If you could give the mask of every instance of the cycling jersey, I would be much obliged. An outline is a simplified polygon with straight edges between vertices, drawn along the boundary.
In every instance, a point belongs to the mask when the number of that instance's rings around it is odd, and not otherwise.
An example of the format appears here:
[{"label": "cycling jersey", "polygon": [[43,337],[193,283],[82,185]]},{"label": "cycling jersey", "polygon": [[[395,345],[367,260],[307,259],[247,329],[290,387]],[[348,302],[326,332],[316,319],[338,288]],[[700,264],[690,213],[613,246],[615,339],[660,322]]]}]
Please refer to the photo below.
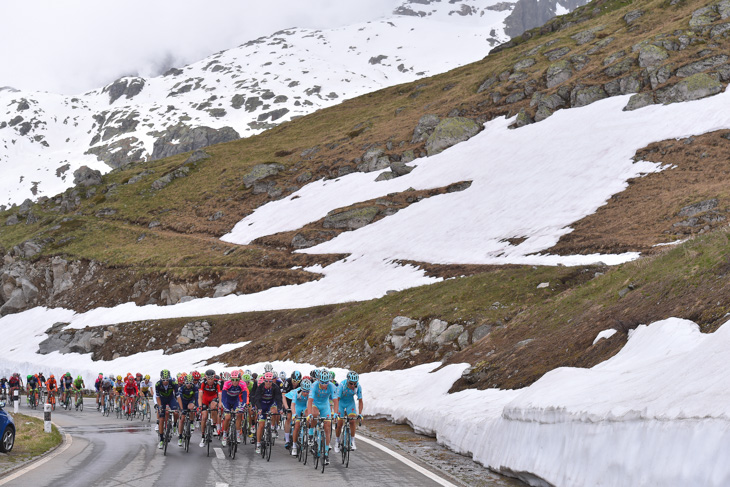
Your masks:
[{"label": "cycling jersey", "polygon": [[101,389],[105,392],[109,392],[111,391],[113,387],[113,383],[109,380],[107,379],[103,381],[101,385]]},{"label": "cycling jersey", "polygon": [[162,381],[158,381],[155,385],[155,394],[162,399],[167,399],[176,396],[178,391],[179,386],[174,380],[170,380],[167,385],[163,385]]},{"label": "cycling jersey", "polygon": [[248,389],[245,382],[239,382],[235,384],[231,381],[227,381],[224,385],[222,391],[222,404],[225,410],[230,410],[239,409],[239,405],[248,403]]},{"label": "cycling jersey", "polygon": [[97,378],[94,385],[97,392],[100,390],[103,380],[102,378]]},{"label": "cycling jersey", "polygon": [[217,400],[218,395],[220,391],[219,385],[217,381],[213,381],[212,385],[207,383],[209,381],[203,381],[200,390],[202,390],[201,406],[208,406],[213,400]]},{"label": "cycling jersey", "polygon": [[124,387],[124,391],[125,395],[130,396],[134,396],[138,395],[139,392],[137,388],[137,384],[133,381],[129,382],[127,382]]},{"label": "cycling jersey", "polygon": [[12,377],[8,380],[8,384],[10,388],[16,388],[20,386],[20,382],[18,378],[16,377]]},{"label": "cycling jersey", "polygon": [[79,380],[77,379],[73,381],[73,383],[74,387],[78,390],[82,389],[82,388],[84,385],[83,380]]},{"label": "cycling jersey", "polygon": [[62,388],[69,389],[70,389],[73,383],[73,379],[70,377],[68,377],[64,376],[61,380],[61,384]]},{"label": "cycling jersey", "polygon": [[362,398],[362,394],[361,385],[358,383],[354,389],[349,388],[347,382],[343,382],[339,388],[336,397],[339,398],[338,413],[342,416],[353,414],[357,414],[357,408],[355,404],[355,397],[361,400]]},{"label": "cycling jersey", "polygon": [[188,405],[192,403],[197,406],[198,388],[194,385],[183,385],[178,388],[177,396],[180,398],[184,409],[188,409]]},{"label": "cycling jersey", "polygon": [[303,416],[306,410],[309,397],[309,391],[302,391],[301,388],[296,388],[287,393],[286,397],[291,400],[295,410],[295,414],[299,416]]},{"label": "cycling jersey", "polygon": [[267,413],[272,406],[276,405],[280,410],[282,405],[282,397],[280,388],[275,382],[271,383],[269,388],[267,388],[265,383],[258,387],[257,388],[253,403],[260,412],[260,417]]},{"label": "cycling jersey", "polygon": [[114,384],[114,389],[115,389],[117,393],[121,394],[124,387],[124,383],[121,381],[115,381]]},{"label": "cycling jersey", "polygon": [[289,378],[283,382],[282,391],[283,394],[286,394],[295,389],[298,388],[298,384],[296,387],[293,383],[293,379]]},{"label": "cycling jersey", "polygon": [[53,391],[57,389],[57,386],[55,378],[53,378],[47,380],[46,385],[48,391]]},{"label": "cycling jersey", "polygon": [[36,389],[38,385],[37,379],[35,377],[31,377],[27,382],[27,387],[32,390],[32,389]]},{"label": "cycling jersey", "polygon": [[321,416],[330,416],[331,412],[330,401],[334,399],[337,391],[333,383],[326,383],[326,387],[322,388],[320,387],[321,383],[319,381],[315,381],[310,390],[310,398],[313,399],[313,404],[319,411]]}]

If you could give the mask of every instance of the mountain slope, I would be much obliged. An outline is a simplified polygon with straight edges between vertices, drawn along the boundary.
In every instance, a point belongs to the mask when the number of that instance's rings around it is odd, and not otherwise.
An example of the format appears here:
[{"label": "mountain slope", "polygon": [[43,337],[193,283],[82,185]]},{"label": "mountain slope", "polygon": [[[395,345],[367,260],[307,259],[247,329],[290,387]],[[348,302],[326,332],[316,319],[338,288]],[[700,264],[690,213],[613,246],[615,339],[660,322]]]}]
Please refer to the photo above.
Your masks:
[{"label": "mountain slope", "polygon": [[[3,174],[0,205],[18,204],[26,198],[54,195],[72,184],[74,171],[83,164],[103,172],[133,161],[157,159],[206,146],[256,134],[276,125],[373,90],[439,73],[484,57],[492,47],[509,39],[504,30],[519,31],[522,20],[508,28],[504,24],[517,4],[492,0],[470,0],[457,4],[445,2],[406,2],[388,18],[328,30],[288,29],[255,40],[155,78],[124,77],[98,90],[75,96],[24,92],[6,88],[0,91],[0,105],[7,108],[0,116],[0,170]],[[548,2],[539,9],[541,19],[555,15],[556,2]]]}]

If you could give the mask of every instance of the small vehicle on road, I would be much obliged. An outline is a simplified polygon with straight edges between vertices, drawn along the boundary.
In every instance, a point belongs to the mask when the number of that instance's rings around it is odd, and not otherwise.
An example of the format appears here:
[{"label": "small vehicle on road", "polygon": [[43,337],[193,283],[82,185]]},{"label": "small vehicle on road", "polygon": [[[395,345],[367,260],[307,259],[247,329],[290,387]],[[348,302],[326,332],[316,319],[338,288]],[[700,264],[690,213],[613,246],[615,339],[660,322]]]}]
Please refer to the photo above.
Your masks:
[{"label": "small vehicle on road", "polygon": [[5,401],[0,401],[0,452],[5,453],[9,453],[12,449],[14,445],[15,435],[16,431],[14,421],[12,417],[8,412],[4,410],[5,405]]}]

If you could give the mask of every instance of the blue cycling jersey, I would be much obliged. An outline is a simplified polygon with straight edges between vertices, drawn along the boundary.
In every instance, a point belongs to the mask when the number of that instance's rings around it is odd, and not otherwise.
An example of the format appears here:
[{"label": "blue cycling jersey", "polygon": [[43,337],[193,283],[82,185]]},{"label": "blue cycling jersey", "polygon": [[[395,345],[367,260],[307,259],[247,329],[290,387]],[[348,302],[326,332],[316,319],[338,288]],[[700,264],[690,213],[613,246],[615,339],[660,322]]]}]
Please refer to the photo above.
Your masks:
[{"label": "blue cycling jersey", "polygon": [[356,388],[352,389],[347,386],[347,382],[343,382],[338,389],[337,396],[340,400],[340,402],[343,402],[347,404],[354,404],[354,400],[357,395],[357,399],[362,399],[362,394],[361,385],[358,383]]},{"label": "blue cycling jersey", "polygon": [[305,392],[300,389],[302,388],[296,388],[286,394],[287,398],[293,401],[296,409],[297,415],[303,415],[307,407],[307,403],[309,398],[309,392]]},{"label": "blue cycling jersey", "polygon": [[337,389],[332,383],[326,383],[326,387],[322,388],[320,381],[315,381],[311,388],[310,393],[310,397],[312,398],[315,405],[322,405],[326,404],[329,405],[329,401],[335,399],[336,395]]},{"label": "blue cycling jersey", "polygon": [[186,401],[191,401],[197,398],[198,390],[197,386],[193,385],[188,385],[187,384],[178,387],[177,396]]}]

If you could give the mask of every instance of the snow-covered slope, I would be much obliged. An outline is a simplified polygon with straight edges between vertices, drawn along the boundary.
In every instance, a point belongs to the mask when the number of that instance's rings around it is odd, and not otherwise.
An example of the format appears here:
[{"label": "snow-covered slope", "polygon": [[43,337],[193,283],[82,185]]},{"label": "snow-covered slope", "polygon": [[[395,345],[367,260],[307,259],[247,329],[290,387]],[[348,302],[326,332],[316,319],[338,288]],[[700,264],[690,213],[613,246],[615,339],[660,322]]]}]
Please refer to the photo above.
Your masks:
[{"label": "snow-covered slope", "polygon": [[[216,54],[181,69],[171,69],[165,75],[148,79],[133,77],[122,78],[101,89],[75,96],[46,93],[28,93],[8,88],[0,89],[0,205],[19,203],[26,198],[53,195],[72,185],[73,171],[84,164],[103,172],[135,160],[155,159],[207,145],[256,134],[276,124],[381,88],[435,74],[484,58],[493,46],[506,41],[505,22],[517,2],[496,0],[407,0],[388,18],[325,30],[287,29]],[[190,128],[208,127],[216,130],[191,135]],[[549,8],[565,11],[568,0]]]}]

